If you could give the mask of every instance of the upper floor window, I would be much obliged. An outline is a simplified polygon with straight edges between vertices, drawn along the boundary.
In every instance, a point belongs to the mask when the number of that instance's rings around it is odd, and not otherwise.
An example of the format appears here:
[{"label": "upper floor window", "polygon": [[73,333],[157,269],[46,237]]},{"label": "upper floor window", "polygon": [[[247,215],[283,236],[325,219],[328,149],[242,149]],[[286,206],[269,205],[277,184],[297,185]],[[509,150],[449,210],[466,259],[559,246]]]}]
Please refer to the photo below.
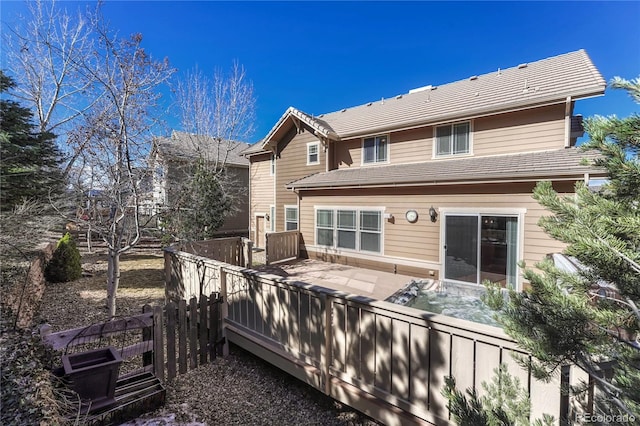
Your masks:
[{"label": "upper floor window", "polygon": [[363,154],[362,156],[363,160],[363,164],[366,164],[382,162],[386,162],[388,158],[388,136],[376,136],[363,139]]},{"label": "upper floor window", "polygon": [[320,160],[319,159],[319,143],[317,142],[307,143],[307,165],[310,165],[319,164]]},{"label": "upper floor window", "polygon": [[285,206],[285,231],[296,230],[298,229],[298,210],[297,206]]},{"label": "upper floor window", "polygon": [[274,153],[273,155],[272,153],[270,160],[270,176],[274,176],[275,174],[275,166],[276,168],[275,160],[276,162]]},{"label": "upper floor window", "polygon": [[464,122],[462,123],[450,124],[436,127],[436,156],[443,156],[470,153],[470,122]]}]

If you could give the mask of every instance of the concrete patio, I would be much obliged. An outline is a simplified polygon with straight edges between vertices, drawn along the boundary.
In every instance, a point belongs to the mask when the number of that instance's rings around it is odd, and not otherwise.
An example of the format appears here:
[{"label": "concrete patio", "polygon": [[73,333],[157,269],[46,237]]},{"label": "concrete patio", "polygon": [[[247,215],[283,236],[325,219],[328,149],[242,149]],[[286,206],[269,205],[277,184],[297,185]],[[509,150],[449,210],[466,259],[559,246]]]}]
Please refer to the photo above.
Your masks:
[{"label": "concrete patio", "polygon": [[298,259],[298,260],[269,265],[253,266],[255,270],[313,284],[347,293],[364,296],[379,300],[385,300],[416,277],[360,268],[339,264],[329,263],[311,259]]}]

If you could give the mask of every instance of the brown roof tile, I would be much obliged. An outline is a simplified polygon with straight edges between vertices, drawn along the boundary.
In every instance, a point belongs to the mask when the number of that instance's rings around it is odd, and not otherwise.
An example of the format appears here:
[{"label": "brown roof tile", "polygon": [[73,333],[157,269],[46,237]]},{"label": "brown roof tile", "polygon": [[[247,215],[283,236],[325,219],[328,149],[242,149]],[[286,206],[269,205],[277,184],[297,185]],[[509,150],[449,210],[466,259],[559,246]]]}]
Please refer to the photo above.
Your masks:
[{"label": "brown roof tile", "polygon": [[325,136],[335,140],[453,120],[552,103],[563,102],[569,96],[576,99],[603,94],[607,84],[583,49],[573,52],[509,68],[438,86],[427,86],[423,89],[354,107],[316,116],[310,115],[291,107],[284,114],[261,143],[262,148],[270,142],[277,130],[292,114],[302,119]]},{"label": "brown roof tile", "polygon": [[196,135],[184,132],[173,131],[170,138],[155,138],[154,143],[160,155],[167,159],[184,160],[193,160],[202,154],[204,158],[215,159],[223,159],[226,155],[226,165],[248,166],[250,161],[240,153],[251,146],[243,142],[229,141],[225,140],[219,143],[214,138],[201,135]]}]

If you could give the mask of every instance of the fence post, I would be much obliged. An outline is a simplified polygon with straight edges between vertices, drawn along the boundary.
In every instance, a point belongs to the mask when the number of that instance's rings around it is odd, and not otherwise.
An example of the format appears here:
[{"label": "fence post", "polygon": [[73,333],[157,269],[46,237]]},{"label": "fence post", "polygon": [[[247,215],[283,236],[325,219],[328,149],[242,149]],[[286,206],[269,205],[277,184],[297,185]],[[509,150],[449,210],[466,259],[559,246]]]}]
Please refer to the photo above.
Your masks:
[{"label": "fence post", "polygon": [[209,357],[212,362],[217,356],[216,351],[216,346],[218,338],[217,329],[218,331],[218,312],[219,314],[218,303],[219,293],[211,293],[208,300],[209,308],[209,326],[208,324],[209,332],[209,340],[208,344],[209,350]]},{"label": "fence post", "polygon": [[176,304],[170,301],[165,307],[167,315],[166,341],[167,343],[167,376],[168,380],[171,380],[177,376],[176,367],[176,337],[175,333],[176,325]]},{"label": "fence post", "polygon": [[225,269],[221,266],[219,268],[220,290],[221,295],[222,299],[221,310],[221,322],[222,328],[221,333],[221,337],[224,341],[222,349],[222,356],[225,357],[229,355],[229,343],[226,334],[226,319],[228,316],[228,302],[229,302],[227,290],[227,275]]},{"label": "fence post", "polygon": [[172,264],[174,260],[175,260],[171,254],[168,250],[164,250],[164,264],[165,286],[165,303],[171,297],[171,293],[175,291],[174,296],[179,296],[175,290],[172,278]]},{"label": "fence post", "polygon": [[199,306],[199,350],[200,364],[202,365],[207,363],[208,347],[207,349],[208,341],[208,322],[207,317],[208,309],[208,299],[205,293],[200,295]]},{"label": "fence post", "polygon": [[186,300],[182,299],[178,302],[179,324],[179,371],[181,375],[187,372],[187,313]]},{"label": "fence post", "polygon": [[198,314],[197,310],[198,306],[196,297],[195,296],[190,299],[189,310],[189,319],[190,323],[189,332],[189,341],[190,363],[190,368],[194,369],[198,366],[197,351],[197,340]]},{"label": "fence post", "polygon": [[163,324],[163,312],[161,306],[155,306],[153,310],[154,328],[153,332],[154,336],[154,366],[155,374],[160,380],[164,382],[164,359]]},{"label": "fence post", "polygon": [[[143,342],[145,341],[149,341],[153,339],[153,331],[152,327],[146,327],[142,329],[142,338]],[[153,364],[153,352],[144,352],[142,356],[143,358],[143,366],[145,367]],[[142,311],[144,313],[148,313],[153,311],[153,308],[148,304],[144,304]]]},{"label": "fence post", "polygon": [[252,255],[253,243],[250,239],[246,238],[243,238],[244,263],[242,266],[246,268],[251,268],[252,266]]},{"label": "fence post", "polygon": [[324,391],[326,395],[331,395],[331,380],[330,371],[332,352],[332,309],[331,296],[325,294],[323,298],[324,300],[324,332],[325,336],[324,345],[324,350],[321,356],[321,366],[322,376],[324,380]]},{"label": "fence post", "polygon": [[270,264],[269,259],[269,254],[270,250],[269,239],[270,233],[265,233],[265,264],[268,265]]}]

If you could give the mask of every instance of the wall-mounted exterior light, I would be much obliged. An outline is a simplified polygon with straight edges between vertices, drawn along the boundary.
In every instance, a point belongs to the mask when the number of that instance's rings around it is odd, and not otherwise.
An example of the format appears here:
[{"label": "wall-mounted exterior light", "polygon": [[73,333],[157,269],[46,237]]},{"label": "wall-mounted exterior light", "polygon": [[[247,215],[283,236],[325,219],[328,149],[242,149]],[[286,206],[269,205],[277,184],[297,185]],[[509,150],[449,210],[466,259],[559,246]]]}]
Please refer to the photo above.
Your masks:
[{"label": "wall-mounted exterior light", "polygon": [[438,214],[436,210],[432,205],[429,210],[429,214],[431,221],[431,222],[435,223],[437,220]]}]

